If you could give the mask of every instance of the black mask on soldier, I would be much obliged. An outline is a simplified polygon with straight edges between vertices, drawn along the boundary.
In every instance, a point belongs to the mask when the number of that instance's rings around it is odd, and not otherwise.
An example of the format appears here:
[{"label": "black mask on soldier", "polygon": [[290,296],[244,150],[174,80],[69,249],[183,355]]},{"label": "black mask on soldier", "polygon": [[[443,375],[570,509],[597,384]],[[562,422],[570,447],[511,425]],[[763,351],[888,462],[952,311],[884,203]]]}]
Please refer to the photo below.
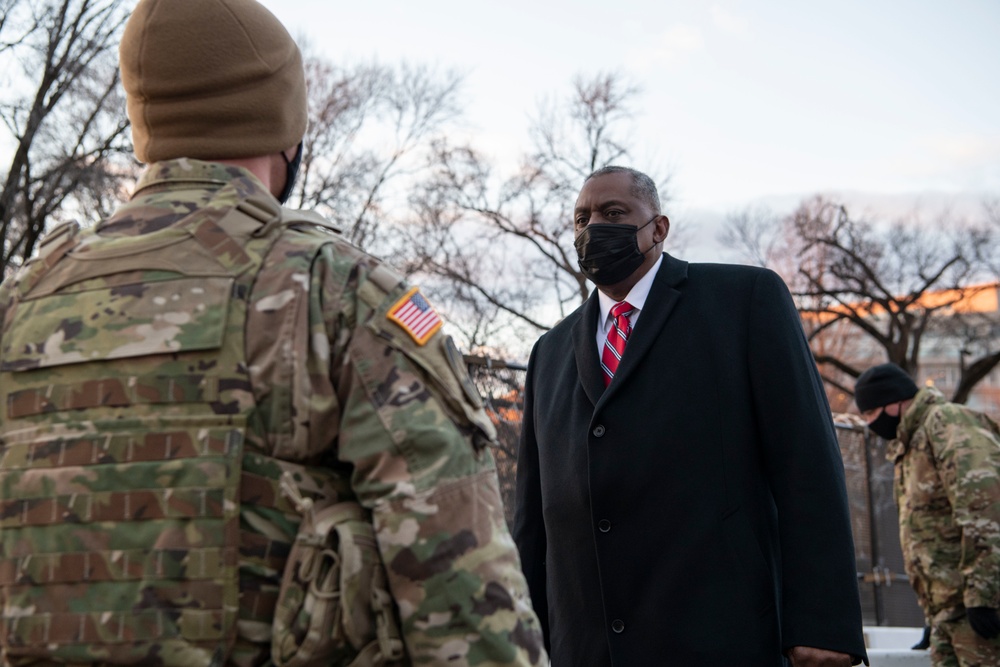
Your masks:
[{"label": "black mask on soldier", "polygon": [[639,230],[649,225],[660,216],[656,215],[640,227],[617,223],[602,223],[588,224],[576,238],[574,242],[578,255],[578,263],[585,276],[595,284],[604,286],[616,284],[627,278],[642,265],[646,254],[655,244],[644,252],[639,249],[637,235]]},{"label": "black mask on soldier", "polygon": [[284,152],[281,153],[286,162],[286,182],[282,191],[277,198],[283,206],[291,195],[302,159],[303,147],[303,141],[300,141],[297,147],[295,156],[289,161]]},{"label": "black mask on soldier", "polygon": [[891,416],[883,408],[882,412],[868,425],[871,430],[885,440],[894,440],[897,436],[897,429],[901,420],[901,415]]}]

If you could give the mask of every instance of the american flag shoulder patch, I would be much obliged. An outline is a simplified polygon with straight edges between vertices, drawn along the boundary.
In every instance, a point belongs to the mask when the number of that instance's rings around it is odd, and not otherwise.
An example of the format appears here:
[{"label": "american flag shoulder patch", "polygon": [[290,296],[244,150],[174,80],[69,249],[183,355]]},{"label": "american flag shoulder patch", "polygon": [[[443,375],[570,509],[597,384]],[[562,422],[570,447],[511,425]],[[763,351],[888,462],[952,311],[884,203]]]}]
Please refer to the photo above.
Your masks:
[{"label": "american flag shoulder patch", "polygon": [[443,325],[441,318],[419,292],[419,287],[413,287],[398,301],[390,308],[386,317],[400,326],[419,345],[424,345]]}]

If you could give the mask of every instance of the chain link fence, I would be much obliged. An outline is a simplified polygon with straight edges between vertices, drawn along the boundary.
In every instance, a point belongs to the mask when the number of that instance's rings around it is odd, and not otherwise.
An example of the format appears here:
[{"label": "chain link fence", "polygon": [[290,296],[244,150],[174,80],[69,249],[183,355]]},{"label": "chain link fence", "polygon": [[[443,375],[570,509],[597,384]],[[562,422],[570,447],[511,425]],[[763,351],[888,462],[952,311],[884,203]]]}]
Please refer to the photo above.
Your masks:
[{"label": "chain link fence", "polygon": [[486,410],[497,431],[498,444],[493,451],[496,463],[507,524],[512,527],[513,521],[517,447],[522,423],[524,382],[526,366],[466,355],[465,359],[471,377],[483,398]]},{"label": "chain link fence", "polygon": [[[898,534],[897,514],[893,497],[893,464],[885,459],[886,442],[870,433],[854,416],[837,416],[835,423],[845,469],[864,623],[868,625],[918,627],[923,626],[923,616],[905,574]],[[465,356],[469,371],[484,400],[486,409],[497,430],[498,444],[494,452],[508,527],[513,524],[517,445],[522,421],[525,366],[481,357]]]},{"label": "chain link fence", "polygon": [[871,625],[921,627],[925,621],[905,573],[898,529],[898,516],[893,494],[893,463],[886,459],[887,442],[868,431],[855,417],[843,416],[835,423],[844,464],[855,546],[855,552],[864,621]]}]

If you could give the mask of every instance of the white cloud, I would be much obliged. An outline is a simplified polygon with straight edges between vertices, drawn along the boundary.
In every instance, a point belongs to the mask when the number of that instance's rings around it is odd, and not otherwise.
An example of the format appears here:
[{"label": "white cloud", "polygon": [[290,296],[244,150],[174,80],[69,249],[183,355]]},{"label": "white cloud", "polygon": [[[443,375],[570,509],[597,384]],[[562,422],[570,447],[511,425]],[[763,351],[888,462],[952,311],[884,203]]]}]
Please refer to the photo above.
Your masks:
[{"label": "white cloud", "polygon": [[713,23],[723,32],[737,35],[744,36],[749,34],[749,24],[747,20],[719,5],[713,5],[711,11]]},{"label": "white cloud", "polygon": [[933,153],[947,160],[959,163],[976,163],[982,161],[993,161],[1000,158],[1000,136],[988,137],[972,134],[964,134],[960,135],[938,136],[929,138],[927,144]]},{"label": "white cloud", "polygon": [[705,42],[703,33],[699,28],[688,25],[680,24],[671,27],[664,31],[658,41],[653,42],[644,49],[634,49],[630,52],[628,60],[639,70],[643,70],[655,67],[659,68],[675,66],[685,61],[689,55],[704,50]]},{"label": "white cloud", "polygon": [[896,155],[893,160],[901,175],[927,187],[937,186],[955,189],[994,190],[1000,188],[1000,135],[995,136],[967,133],[969,134],[935,135],[929,136],[915,143],[915,151]]},{"label": "white cloud", "polygon": [[701,30],[695,27],[686,25],[677,25],[668,29],[664,35],[665,47],[666,48],[678,54],[699,51],[703,49],[704,45],[704,39]]}]

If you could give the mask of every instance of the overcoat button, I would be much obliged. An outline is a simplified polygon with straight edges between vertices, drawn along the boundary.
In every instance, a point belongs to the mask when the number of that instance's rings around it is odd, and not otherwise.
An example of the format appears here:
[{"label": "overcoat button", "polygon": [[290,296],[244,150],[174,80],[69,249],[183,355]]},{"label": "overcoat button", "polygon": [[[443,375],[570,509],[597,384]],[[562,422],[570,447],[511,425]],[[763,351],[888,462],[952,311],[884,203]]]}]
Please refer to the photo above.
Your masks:
[{"label": "overcoat button", "polygon": [[611,522],[605,519],[599,520],[598,528],[602,533],[606,533],[610,532],[611,528]]},{"label": "overcoat button", "polygon": [[594,428],[593,433],[594,436],[600,438],[605,434],[605,428],[603,425],[599,425]]},{"label": "overcoat button", "polygon": [[616,633],[623,633],[625,626],[623,620],[617,619],[612,622],[612,630]]}]

